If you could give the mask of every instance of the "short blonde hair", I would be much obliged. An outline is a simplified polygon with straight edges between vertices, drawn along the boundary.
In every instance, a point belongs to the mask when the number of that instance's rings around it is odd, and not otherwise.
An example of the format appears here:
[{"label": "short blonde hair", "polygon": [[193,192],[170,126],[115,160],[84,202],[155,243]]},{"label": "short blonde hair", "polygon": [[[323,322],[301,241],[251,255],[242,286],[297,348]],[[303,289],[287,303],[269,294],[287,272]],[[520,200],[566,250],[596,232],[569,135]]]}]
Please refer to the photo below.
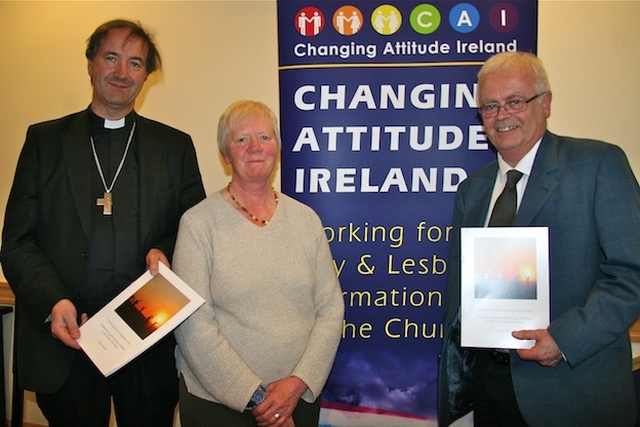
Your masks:
[{"label": "short blonde hair", "polygon": [[482,83],[483,79],[488,75],[495,71],[505,69],[523,69],[529,71],[535,78],[536,84],[536,91],[539,93],[551,90],[550,87],[548,76],[542,61],[534,54],[527,52],[501,52],[489,58],[479,70],[477,77],[479,87]]},{"label": "short blonde hair", "polygon": [[261,102],[248,100],[240,100],[231,104],[221,115],[218,123],[217,136],[218,147],[221,153],[226,156],[227,152],[229,139],[235,128],[239,123],[248,118],[265,118],[271,121],[274,134],[275,134],[279,151],[281,148],[281,139],[276,115],[268,106]]}]

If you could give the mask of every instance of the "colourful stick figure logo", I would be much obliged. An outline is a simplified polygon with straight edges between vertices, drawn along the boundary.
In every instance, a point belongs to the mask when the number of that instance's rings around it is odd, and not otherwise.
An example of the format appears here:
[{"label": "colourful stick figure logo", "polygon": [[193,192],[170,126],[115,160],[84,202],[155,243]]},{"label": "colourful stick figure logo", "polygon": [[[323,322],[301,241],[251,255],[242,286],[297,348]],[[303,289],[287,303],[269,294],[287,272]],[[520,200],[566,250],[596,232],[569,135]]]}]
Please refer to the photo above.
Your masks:
[{"label": "colourful stick figure logo", "polygon": [[303,36],[309,37],[314,36],[320,33],[324,27],[325,21],[324,15],[322,13],[319,9],[310,6],[302,9],[295,15],[294,24],[298,32]]},{"label": "colourful stick figure logo", "polygon": [[349,5],[345,5],[336,10],[333,16],[333,25],[338,33],[348,36],[356,34],[362,27],[364,17],[361,11],[356,7]]},{"label": "colourful stick figure logo", "polygon": [[373,10],[371,17],[371,23],[376,32],[382,35],[391,35],[398,31],[402,22],[402,16],[399,10],[395,7],[388,4],[384,4]]}]

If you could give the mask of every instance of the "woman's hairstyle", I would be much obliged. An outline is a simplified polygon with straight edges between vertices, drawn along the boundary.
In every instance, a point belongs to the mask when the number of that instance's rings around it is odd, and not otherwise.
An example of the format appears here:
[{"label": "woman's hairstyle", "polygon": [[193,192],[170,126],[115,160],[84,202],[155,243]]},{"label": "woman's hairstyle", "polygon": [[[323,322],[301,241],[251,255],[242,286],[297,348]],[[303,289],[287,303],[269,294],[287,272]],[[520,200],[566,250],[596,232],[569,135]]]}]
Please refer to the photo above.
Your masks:
[{"label": "woman's hairstyle", "polygon": [[221,115],[218,123],[217,138],[218,146],[221,153],[226,156],[227,152],[229,139],[238,124],[248,118],[268,119],[271,123],[278,145],[279,150],[281,147],[281,139],[277,119],[274,112],[262,102],[246,100],[240,100],[231,104]]}]

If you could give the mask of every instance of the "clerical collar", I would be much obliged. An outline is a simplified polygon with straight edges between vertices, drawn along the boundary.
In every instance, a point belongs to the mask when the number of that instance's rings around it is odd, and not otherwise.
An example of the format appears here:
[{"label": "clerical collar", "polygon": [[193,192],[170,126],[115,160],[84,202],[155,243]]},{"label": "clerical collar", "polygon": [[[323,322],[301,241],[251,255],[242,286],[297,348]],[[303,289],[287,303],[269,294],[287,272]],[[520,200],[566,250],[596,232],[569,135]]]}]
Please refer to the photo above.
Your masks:
[{"label": "clerical collar", "polygon": [[119,129],[124,127],[125,125],[125,117],[122,117],[121,119],[115,120],[104,119],[104,127],[108,129]]},{"label": "clerical collar", "polygon": [[130,124],[134,121],[133,117],[135,113],[132,111],[125,116],[117,120],[113,120],[105,119],[101,117],[96,114],[89,108],[90,123],[92,131],[91,133],[95,135],[95,134],[106,131],[119,130]]}]

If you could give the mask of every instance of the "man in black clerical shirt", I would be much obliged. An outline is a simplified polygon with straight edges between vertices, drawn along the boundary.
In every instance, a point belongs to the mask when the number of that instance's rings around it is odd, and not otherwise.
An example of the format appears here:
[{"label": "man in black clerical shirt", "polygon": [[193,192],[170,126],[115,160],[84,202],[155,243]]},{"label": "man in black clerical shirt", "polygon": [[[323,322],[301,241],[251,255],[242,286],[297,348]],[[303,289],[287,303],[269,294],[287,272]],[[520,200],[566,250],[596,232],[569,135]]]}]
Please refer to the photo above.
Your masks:
[{"label": "man in black clerical shirt", "polygon": [[93,91],[92,100],[88,109],[62,118],[30,126],[19,160],[6,211],[0,256],[4,273],[16,297],[16,319],[17,379],[21,388],[35,391],[39,406],[52,427],[88,427],[109,425],[112,398],[119,427],[171,427],[177,398],[177,377],[173,358],[174,341],[171,335],[109,378],[104,378],[80,349],[76,340],[80,335],[78,327],[147,269],[157,275],[159,261],[169,266],[179,219],[184,212],[205,197],[192,140],[186,133],[135,114],[134,102],[149,74],[161,66],[161,60],[153,39],[138,22],[114,19],[98,27],[88,40],[86,54]]}]

